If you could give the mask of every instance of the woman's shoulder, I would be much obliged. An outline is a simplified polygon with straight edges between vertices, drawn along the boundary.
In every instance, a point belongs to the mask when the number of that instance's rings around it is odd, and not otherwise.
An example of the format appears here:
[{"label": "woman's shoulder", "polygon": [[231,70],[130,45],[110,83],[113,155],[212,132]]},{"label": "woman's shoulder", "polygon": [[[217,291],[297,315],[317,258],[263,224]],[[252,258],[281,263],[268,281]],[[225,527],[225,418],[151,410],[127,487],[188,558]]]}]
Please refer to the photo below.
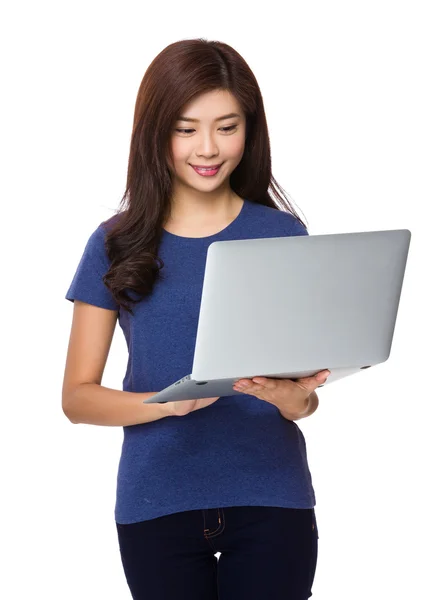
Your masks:
[{"label": "woman's shoulder", "polygon": [[279,227],[281,234],[285,233],[285,235],[308,235],[307,229],[296,216],[292,213],[283,209],[276,208],[258,203],[252,203],[256,206],[253,207],[254,215],[258,214],[261,218],[261,222],[266,226],[271,225],[275,227]]},{"label": "woman's shoulder", "polygon": [[123,217],[126,213],[128,211],[122,211],[113,215],[104,221],[103,221],[98,225],[97,229],[101,234],[102,232],[106,233],[112,229]]}]

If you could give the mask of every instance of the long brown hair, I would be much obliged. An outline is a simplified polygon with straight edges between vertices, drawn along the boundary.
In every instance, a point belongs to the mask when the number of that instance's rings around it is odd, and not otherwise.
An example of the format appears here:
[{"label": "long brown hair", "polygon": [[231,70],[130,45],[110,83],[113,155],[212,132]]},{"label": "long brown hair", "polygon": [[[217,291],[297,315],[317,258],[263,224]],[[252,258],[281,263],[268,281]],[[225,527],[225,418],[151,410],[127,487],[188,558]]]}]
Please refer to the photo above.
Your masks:
[{"label": "long brown hair", "polygon": [[[215,90],[227,90],[235,96],[246,116],[246,137],[244,154],[239,164],[230,176],[230,187],[241,198],[280,210],[271,197],[276,197],[282,209],[294,215],[304,227],[307,227],[289,203],[285,192],[272,176],[269,137],[261,92],[254,75],[242,56],[230,46],[218,41],[208,41],[202,38],[177,41],[164,48],[153,60],[143,76],[136,100],[129,156],[126,188],[116,215],[105,221],[105,247],[112,265],[102,279],[118,304],[133,314],[129,304],[137,303],[152,292],[154,284],[164,263],[157,253],[163,226],[170,214],[171,206],[172,180],[168,165],[171,133],[182,107],[197,95]],[[137,299],[128,295],[128,289],[140,295]]]}]

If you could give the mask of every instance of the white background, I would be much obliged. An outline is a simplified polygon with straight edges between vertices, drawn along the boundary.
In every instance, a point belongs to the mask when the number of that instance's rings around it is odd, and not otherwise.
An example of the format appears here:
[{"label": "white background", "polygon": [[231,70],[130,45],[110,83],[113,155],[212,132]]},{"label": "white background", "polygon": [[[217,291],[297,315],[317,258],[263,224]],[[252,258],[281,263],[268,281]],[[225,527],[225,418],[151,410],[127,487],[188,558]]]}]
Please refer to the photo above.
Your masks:
[{"label": "white background", "polygon": [[[100,222],[113,214],[123,194],[135,98],[146,67],[165,46],[177,40],[200,37],[225,41],[242,54],[257,78],[263,94],[272,147],[273,174],[308,221],[310,234],[402,228],[411,229],[412,238],[390,358],[383,364],[321,390],[319,410],[299,423],[307,442],[309,463],[317,499],[316,512],[320,534],[318,563],[313,590],[315,600],[439,599],[437,488],[438,350],[438,168],[439,164],[438,3],[379,0],[352,2],[337,0],[258,4],[229,2],[203,5],[135,2],[24,2],[12,4],[1,18],[2,93],[1,130],[2,160],[2,407],[3,411],[2,453],[1,536],[3,552],[0,596],[8,600],[38,598],[64,600],[129,599],[113,518],[117,469],[123,429],[71,424],[61,411],[61,390],[73,305],[64,298],[89,235]],[[103,380],[105,386],[121,389],[127,361],[126,343],[118,325]]]}]

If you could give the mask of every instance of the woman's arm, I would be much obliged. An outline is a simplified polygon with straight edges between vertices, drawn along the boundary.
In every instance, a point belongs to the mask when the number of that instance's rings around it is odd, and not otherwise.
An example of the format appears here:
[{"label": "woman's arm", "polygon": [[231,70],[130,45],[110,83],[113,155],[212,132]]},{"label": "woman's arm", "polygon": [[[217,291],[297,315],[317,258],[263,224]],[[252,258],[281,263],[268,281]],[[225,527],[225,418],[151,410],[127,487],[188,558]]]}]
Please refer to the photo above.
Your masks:
[{"label": "woman's arm", "polygon": [[161,404],[159,403],[145,404],[142,401],[153,396],[158,392],[150,392],[140,393],[121,391],[109,388],[96,383],[82,383],[66,395],[63,402],[63,412],[73,424],[88,424],[108,426],[127,426],[141,424],[158,420],[170,415],[169,409],[170,403]]},{"label": "woman's arm", "polygon": [[62,406],[64,413],[72,423],[78,423],[115,426],[135,425],[154,421],[168,416],[172,404],[143,404],[144,400],[158,393],[150,392],[141,393],[122,391],[102,386],[101,383],[117,320],[117,311],[102,308],[75,299],[71,331],[66,362],[62,393]]}]

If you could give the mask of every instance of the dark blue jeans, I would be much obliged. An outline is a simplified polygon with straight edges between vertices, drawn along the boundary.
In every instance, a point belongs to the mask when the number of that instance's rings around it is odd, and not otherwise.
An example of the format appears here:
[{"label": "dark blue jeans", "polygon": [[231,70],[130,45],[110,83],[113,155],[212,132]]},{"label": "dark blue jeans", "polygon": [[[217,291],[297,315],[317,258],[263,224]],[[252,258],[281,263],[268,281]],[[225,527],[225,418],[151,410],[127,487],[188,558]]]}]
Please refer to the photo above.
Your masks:
[{"label": "dark blue jeans", "polygon": [[133,524],[116,524],[122,562],[127,582],[134,600],[305,600],[310,597],[317,563],[318,532],[314,508],[302,509],[271,507],[239,506],[185,511]]}]

